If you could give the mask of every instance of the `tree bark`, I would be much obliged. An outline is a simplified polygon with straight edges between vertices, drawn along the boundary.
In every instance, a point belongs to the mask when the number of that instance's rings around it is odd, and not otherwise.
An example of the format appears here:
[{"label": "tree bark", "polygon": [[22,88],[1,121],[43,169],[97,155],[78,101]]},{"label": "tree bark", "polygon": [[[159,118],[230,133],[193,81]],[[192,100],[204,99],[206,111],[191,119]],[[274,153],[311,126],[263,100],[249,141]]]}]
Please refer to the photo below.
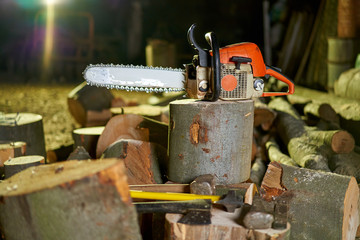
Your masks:
[{"label": "tree bark", "polygon": [[128,139],[122,139],[115,142],[108,147],[103,153],[102,158],[118,158],[123,159],[127,172],[128,179],[128,183],[131,185],[147,184],[162,183],[165,175],[165,170],[167,158],[166,149],[159,145],[154,143],[146,142],[138,140]]},{"label": "tree bark", "polygon": [[23,141],[27,143],[26,152],[27,155],[40,155],[46,157],[45,143],[42,116],[37,114],[29,113],[10,113],[5,115],[5,121],[0,123],[0,140],[5,141]]},{"label": "tree bark", "polygon": [[349,152],[351,153],[337,154],[333,155],[330,159],[329,162],[329,166],[332,172],[343,175],[350,176],[354,176],[359,183],[360,181],[360,154],[353,152]]},{"label": "tree bark", "polygon": [[292,159],[287,155],[281,152],[281,151],[278,144],[276,142],[274,138],[270,138],[266,143],[267,154],[269,158],[270,162],[278,162],[287,165],[294,166],[298,166],[294,160]]},{"label": "tree bark", "polygon": [[295,167],[277,163],[270,163],[262,183],[261,190],[265,199],[272,199],[283,196],[288,202],[289,207],[288,216],[291,227],[291,239],[355,239],[355,235],[359,224],[358,207],[359,189],[355,178],[336,174]]},{"label": "tree bark", "polygon": [[237,102],[229,101],[219,101],[215,102],[197,101],[192,99],[175,101],[170,104],[169,154],[169,180],[181,183],[189,183],[197,177],[206,174],[211,174],[215,175],[217,184],[224,184],[239,183],[248,179],[250,175],[253,126],[253,100],[246,100]]},{"label": "tree bark", "polygon": [[63,240],[74,239],[141,239],[138,226],[136,210],[132,204],[124,168],[123,162],[116,159],[94,161],[69,161],[32,167],[0,183],[0,218],[1,228],[7,240],[26,239],[30,240],[55,239]]}]

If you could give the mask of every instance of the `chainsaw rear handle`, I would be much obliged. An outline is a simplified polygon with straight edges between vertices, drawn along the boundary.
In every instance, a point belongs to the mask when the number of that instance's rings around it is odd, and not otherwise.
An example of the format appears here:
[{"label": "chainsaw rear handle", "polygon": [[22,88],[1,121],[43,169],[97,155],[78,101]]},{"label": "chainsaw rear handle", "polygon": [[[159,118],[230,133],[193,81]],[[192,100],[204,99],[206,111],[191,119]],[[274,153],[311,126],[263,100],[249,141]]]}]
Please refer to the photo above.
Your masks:
[{"label": "chainsaw rear handle", "polygon": [[275,68],[268,66],[266,66],[266,75],[268,75],[272,76],[288,85],[288,91],[286,92],[264,92],[261,97],[277,96],[290,95],[294,93],[294,84],[290,79],[283,75],[280,71]]}]

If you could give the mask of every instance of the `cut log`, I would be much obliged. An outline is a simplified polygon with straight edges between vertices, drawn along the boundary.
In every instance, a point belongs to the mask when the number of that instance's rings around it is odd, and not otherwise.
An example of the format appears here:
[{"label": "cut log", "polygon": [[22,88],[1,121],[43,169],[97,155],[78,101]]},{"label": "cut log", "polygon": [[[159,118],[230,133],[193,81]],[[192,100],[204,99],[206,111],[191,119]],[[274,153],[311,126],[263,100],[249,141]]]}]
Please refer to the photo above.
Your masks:
[{"label": "cut log", "polygon": [[40,155],[46,157],[45,143],[43,125],[42,116],[37,114],[29,113],[10,113],[5,115],[5,120],[0,122],[0,140],[5,141],[22,141],[26,142],[26,155]]},{"label": "cut log", "polygon": [[319,147],[323,147],[323,143],[313,141],[309,135],[305,123],[301,119],[300,115],[296,111],[287,101],[281,98],[276,98],[269,103],[269,107],[276,109],[278,113],[277,117],[276,124],[277,129],[282,130],[278,132],[282,140],[287,147],[290,156],[299,166],[314,169],[326,171],[330,171],[327,164],[328,160],[326,156],[319,151]]},{"label": "cut log", "polygon": [[75,129],[72,134],[72,135],[74,142],[74,148],[78,147],[79,146],[83,146],[88,153],[89,153],[92,158],[96,158],[96,149],[98,140],[100,136],[104,130],[105,126],[101,126],[99,127],[92,127]]},{"label": "cut log", "polygon": [[119,158],[123,160],[126,168],[127,169],[128,183],[132,185],[146,184],[163,183],[162,177],[165,176],[165,169],[167,156],[166,151],[163,147],[157,144],[138,140],[128,139],[121,139],[111,144],[103,153],[102,158]]},{"label": "cut log", "polygon": [[99,112],[103,111],[105,109],[110,109],[112,101],[114,97],[110,91],[106,88],[100,88],[92,86],[87,85],[85,81],[71,91],[68,95],[68,107],[71,114],[77,122],[83,126],[86,126],[88,121],[87,117],[87,113],[89,110]]},{"label": "cut log", "polygon": [[304,114],[309,117],[314,117],[325,120],[325,121],[333,123],[339,124],[339,117],[335,111],[331,106],[331,105],[327,103],[311,102],[307,104],[306,104],[304,108]]},{"label": "cut log", "polygon": [[100,157],[104,150],[111,144],[117,140],[122,139],[132,139],[157,143],[166,148],[167,148],[167,144],[168,126],[165,124],[139,115],[131,114],[124,115],[118,115],[111,118],[98,140],[96,152],[96,156]]},{"label": "cut log", "polygon": [[110,109],[104,109],[100,111],[98,111],[88,110],[86,113],[86,121],[85,125],[82,126],[86,127],[90,127],[101,126],[107,125],[106,124],[112,116]]},{"label": "cut log", "polygon": [[264,161],[259,157],[258,157],[254,160],[256,161],[252,164],[250,176],[250,180],[258,186],[260,186],[264,175],[267,167]]},{"label": "cut log", "polygon": [[11,158],[17,157],[25,155],[26,149],[26,143],[24,142],[19,141],[15,142],[7,141],[0,141],[0,179],[2,179],[4,175],[4,162],[10,159]]},{"label": "cut log", "polygon": [[291,225],[291,239],[299,240],[304,239],[355,239],[355,235],[359,224],[358,207],[359,189],[355,178],[336,174],[289,166],[277,163],[270,163],[262,183],[261,191],[264,192],[264,198],[269,199],[275,199],[279,196],[286,196],[289,206],[288,218]]},{"label": "cut log", "polygon": [[178,223],[178,220],[183,216],[180,214],[166,214],[165,231],[165,238],[173,240],[198,239],[204,239],[211,240],[220,239],[224,240],[243,239],[255,239],[260,240],[271,239],[275,240],[278,239],[285,240],[289,239],[290,231],[290,226],[289,224],[285,230],[276,230],[271,228],[259,230],[247,229],[237,222],[241,214],[238,208],[233,214],[216,208],[211,209],[211,225],[193,225]]},{"label": "cut log", "polygon": [[191,100],[180,100],[170,103],[169,155],[169,180],[180,183],[189,183],[197,177],[206,174],[213,174],[216,178],[216,184],[226,184],[239,183],[247,180],[250,176],[253,127],[253,100],[245,100],[237,102],[229,101],[221,101],[211,102]]},{"label": "cut log", "polygon": [[281,152],[279,145],[277,143],[274,138],[270,138],[266,143],[267,154],[270,161],[271,162],[278,162],[287,165],[294,166],[298,166],[294,160],[292,159],[287,155]]},{"label": "cut log", "polygon": [[347,98],[360,100],[359,93],[360,87],[359,89],[360,77],[360,69],[358,68],[352,68],[354,69],[350,69],[347,71],[343,72],[335,83],[334,87],[335,94],[342,97],[346,97]]},{"label": "cut log", "polygon": [[2,182],[0,186],[0,219],[2,230],[7,240],[29,239],[27,240],[51,239],[141,239],[137,218],[136,210],[132,204],[124,168],[123,162],[116,159],[94,161],[69,161],[32,167]]},{"label": "cut log", "polygon": [[161,119],[163,112],[167,110],[168,106],[163,107],[159,106],[155,106],[149,105],[143,104],[145,105],[135,106],[126,106],[119,108],[111,108],[111,110],[112,114],[116,115],[121,114],[136,114],[141,115],[145,117],[159,121],[161,121]]},{"label": "cut log", "polygon": [[47,163],[54,163],[58,161],[65,161],[74,149],[74,144],[68,144],[70,145],[61,146],[58,148],[50,150],[47,151]]},{"label": "cut log", "polygon": [[264,131],[269,131],[276,117],[276,112],[272,109],[267,106],[267,104],[263,103],[260,99],[256,98],[255,97],[254,104],[254,126],[256,127],[261,126]]},{"label": "cut log", "polygon": [[18,173],[30,167],[46,163],[43,156],[35,155],[31,155],[29,156],[23,156],[12,158],[8,160],[4,163],[4,168],[5,178],[9,178],[17,173]]},{"label": "cut log", "polygon": [[333,155],[329,160],[329,166],[332,172],[343,175],[351,176],[355,177],[358,182],[360,182],[360,154],[353,152],[349,152],[351,153],[337,154]]},{"label": "cut log", "polygon": [[311,129],[308,133],[311,139],[321,146],[321,145],[328,146],[329,146],[334,153],[348,153],[352,151],[354,149],[355,145],[355,141],[351,134],[343,130],[323,131],[315,130],[311,131]]}]

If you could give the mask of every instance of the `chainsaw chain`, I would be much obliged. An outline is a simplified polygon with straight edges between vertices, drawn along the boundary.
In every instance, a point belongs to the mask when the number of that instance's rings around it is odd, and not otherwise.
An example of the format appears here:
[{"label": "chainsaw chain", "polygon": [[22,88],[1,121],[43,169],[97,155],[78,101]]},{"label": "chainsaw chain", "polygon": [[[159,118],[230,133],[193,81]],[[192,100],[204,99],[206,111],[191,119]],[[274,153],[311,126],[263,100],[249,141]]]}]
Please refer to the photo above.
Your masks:
[{"label": "chainsaw chain", "polygon": [[154,88],[148,87],[141,87],[125,86],[121,86],[113,84],[102,84],[89,82],[85,77],[85,74],[88,69],[92,67],[117,67],[124,68],[145,69],[153,70],[170,71],[181,72],[185,74],[185,70],[181,69],[182,68],[160,67],[156,67],[148,66],[138,65],[110,64],[105,64],[100,63],[100,64],[89,64],[83,72],[83,75],[87,83],[87,85],[99,87],[105,87],[108,89],[110,89],[125,90],[129,92],[134,91],[138,92],[155,93],[159,93],[178,92],[185,91],[185,88],[166,88],[158,87]]}]

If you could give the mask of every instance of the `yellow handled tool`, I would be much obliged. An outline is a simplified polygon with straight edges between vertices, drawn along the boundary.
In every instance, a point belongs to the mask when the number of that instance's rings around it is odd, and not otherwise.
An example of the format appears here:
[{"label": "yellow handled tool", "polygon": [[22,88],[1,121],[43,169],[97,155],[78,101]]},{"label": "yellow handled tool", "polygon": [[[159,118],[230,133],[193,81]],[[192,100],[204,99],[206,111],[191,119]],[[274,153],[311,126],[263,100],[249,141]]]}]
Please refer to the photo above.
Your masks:
[{"label": "yellow handled tool", "polygon": [[183,193],[175,193],[165,192],[167,193],[161,192],[147,192],[134,190],[130,190],[130,194],[132,198],[142,199],[163,200],[182,201],[200,199],[211,199],[212,203],[220,200],[220,196],[212,195],[202,195]]}]

